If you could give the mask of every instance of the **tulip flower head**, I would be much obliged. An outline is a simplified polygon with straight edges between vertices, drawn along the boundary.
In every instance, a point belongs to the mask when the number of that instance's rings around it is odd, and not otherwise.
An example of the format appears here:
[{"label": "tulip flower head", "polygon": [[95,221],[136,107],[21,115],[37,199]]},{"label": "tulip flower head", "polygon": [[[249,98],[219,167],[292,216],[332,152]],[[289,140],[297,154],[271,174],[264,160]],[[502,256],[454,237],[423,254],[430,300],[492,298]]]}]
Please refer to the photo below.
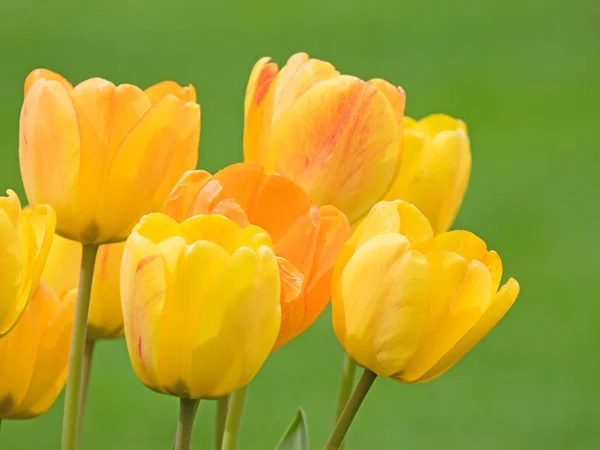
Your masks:
[{"label": "tulip flower head", "polygon": [[74,87],[61,76],[41,68],[31,73],[25,83],[25,97],[20,120],[20,164],[25,190],[30,203],[34,205],[46,203],[54,207],[57,215],[57,233],[64,237],[86,244],[101,244],[125,240],[132,228],[144,214],[158,210],[173,185],[185,170],[193,169],[196,165],[200,130],[200,107],[195,102],[195,92],[193,87],[182,88],[174,82],[161,83],[144,91],[134,86],[125,84],[118,86],[99,78],[89,79]]},{"label": "tulip flower head", "polygon": [[400,201],[384,202],[376,205],[356,230],[344,248],[334,270],[332,304],[334,330],[338,339],[350,357],[360,365],[383,377],[390,377],[405,383],[415,383],[427,381],[437,377],[449,369],[485,336],[510,308],[518,295],[519,285],[512,277],[499,289],[502,273],[502,264],[497,252],[487,250],[486,244],[473,234],[465,231],[446,232],[434,237],[429,221],[413,206]]},{"label": "tulip flower head", "polygon": [[16,194],[9,190],[6,197],[0,197],[0,336],[8,333],[15,324],[23,312],[39,281],[50,247],[55,228],[56,218],[53,209],[46,205],[39,205],[33,209],[22,211],[20,202]]},{"label": "tulip flower head", "polygon": [[[115,243],[100,246],[97,254],[93,279],[88,323],[87,340],[94,340],[116,338],[123,336],[123,317],[121,307],[119,278],[121,262],[125,243]],[[79,280],[82,251],[82,245],[55,234],[42,277],[60,297],[72,289],[77,289]]]},{"label": "tulip flower head", "polygon": [[281,70],[267,58],[260,59],[253,68],[247,88],[245,103],[244,160],[261,162],[268,172],[281,174],[291,179],[305,190],[313,202],[319,205],[332,204],[346,214],[351,223],[366,215],[373,204],[382,199],[390,187],[399,168],[403,135],[402,129],[405,101],[405,91],[379,78],[366,82],[352,76],[342,75],[330,64],[300,53],[292,56]]},{"label": "tulip flower head", "polygon": [[251,381],[268,356],[278,335],[281,320],[280,285],[277,262],[269,235],[256,226],[241,227],[227,218],[219,215],[196,216],[179,223],[160,212],[143,217],[126,242],[121,272],[121,290],[126,340],[132,365],[139,379],[147,386],[156,391],[184,398],[218,398],[240,389]]},{"label": "tulip flower head", "polygon": [[403,200],[417,207],[429,220],[435,234],[445,232],[450,228],[459,209],[467,188],[471,167],[471,159],[470,146],[466,126],[463,121],[441,114],[434,114],[418,121],[405,117],[404,124],[404,147],[400,170],[392,186],[385,196],[386,200]]},{"label": "tulip flower head", "polygon": [[35,417],[44,413],[51,407],[65,384],[75,304],[75,292],[71,291],[61,299],[45,283],[41,281],[17,324],[11,332],[0,340],[0,419],[26,419]]},{"label": "tulip flower head", "polygon": [[228,217],[242,227],[252,224],[265,230],[273,241],[273,250],[277,256],[281,281],[281,297],[282,319],[281,328],[274,349],[278,348],[304,331],[316,320],[330,300],[333,267],[338,255],[349,236],[349,225],[343,213],[333,206],[316,207],[300,187],[284,176],[266,173],[260,164],[253,162],[230,165],[213,176],[203,171],[192,171],[185,174],[164,203],[163,212],[180,221],[198,214],[218,214]]}]

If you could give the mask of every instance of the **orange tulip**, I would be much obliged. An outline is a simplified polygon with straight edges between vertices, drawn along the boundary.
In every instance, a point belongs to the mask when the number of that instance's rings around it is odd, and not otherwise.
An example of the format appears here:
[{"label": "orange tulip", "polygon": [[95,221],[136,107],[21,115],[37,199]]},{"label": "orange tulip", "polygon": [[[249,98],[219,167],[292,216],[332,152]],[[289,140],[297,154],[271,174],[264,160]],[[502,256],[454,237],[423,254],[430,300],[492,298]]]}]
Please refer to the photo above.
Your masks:
[{"label": "orange tulip", "polygon": [[284,176],[268,174],[259,163],[241,163],[229,166],[212,176],[205,171],[190,171],[185,174],[168,197],[163,207],[163,212],[180,222],[189,217],[200,214],[219,214],[229,218],[241,226],[254,225],[261,227],[271,236],[275,253],[278,258],[281,281],[281,296],[282,318],[280,333],[273,349],[278,348],[307,329],[323,311],[330,299],[332,271],[338,255],[349,236],[349,225],[343,213],[333,206],[318,207],[312,204],[306,193],[298,186]]},{"label": "orange tulip", "polygon": [[244,160],[261,162],[268,172],[283,174],[301,186],[308,194],[311,200],[318,205],[331,204],[343,211],[351,222],[357,222],[388,191],[398,171],[401,156],[403,119],[405,103],[405,91],[379,78],[366,82],[352,76],[342,75],[330,64],[300,53],[292,56],[281,70],[267,58],[260,59],[252,70],[247,88],[245,102]]},{"label": "orange tulip", "polygon": [[41,68],[31,73],[25,83],[25,97],[20,120],[20,164],[25,190],[31,204],[47,203],[55,208],[57,216],[57,233],[64,237],[86,244],[101,244],[125,240],[133,227],[143,215],[159,209],[171,188],[184,171],[196,167],[200,129],[200,110],[193,86],[183,88],[172,82],[163,82],[144,91],[129,84],[117,86],[106,80],[95,78],[87,80],[74,87],[60,75]]}]

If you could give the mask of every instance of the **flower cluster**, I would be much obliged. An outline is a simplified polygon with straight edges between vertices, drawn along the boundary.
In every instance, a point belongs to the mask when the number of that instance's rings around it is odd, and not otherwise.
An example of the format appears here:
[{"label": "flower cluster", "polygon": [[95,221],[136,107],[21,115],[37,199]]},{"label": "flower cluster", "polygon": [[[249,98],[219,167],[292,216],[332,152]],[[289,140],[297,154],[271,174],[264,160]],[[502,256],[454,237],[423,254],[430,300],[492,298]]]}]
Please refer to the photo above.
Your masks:
[{"label": "flower cluster", "polygon": [[[245,390],[271,353],[302,334],[332,301],[333,329],[347,355],[346,368],[363,367],[364,375],[349,399],[354,372],[347,369],[340,396],[339,419],[326,448],[337,449],[376,375],[407,384],[435,379],[457,363],[506,313],[518,296],[519,284],[512,278],[502,285],[502,261],[480,238],[467,231],[449,231],[462,202],[471,172],[471,151],[465,123],[441,113],[415,120],[405,116],[406,92],[382,79],[366,81],[340,73],[329,63],[300,54],[293,55],[281,69],[267,57],[258,61],[251,73],[246,93],[243,147],[244,160],[213,174],[196,169],[200,131],[200,110],[193,87],[166,81],[145,89],[93,78],[74,86],[58,74],[41,68],[26,77],[20,124],[20,168],[29,206],[24,210],[13,191],[0,199],[0,406],[0,419],[32,418],[47,411],[67,382],[61,449],[77,450],[94,342],[125,336],[131,363],[139,380],[153,391],[181,398],[181,414],[174,449],[189,449],[194,415],[199,399],[218,399],[217,447],[235,450]],[[293,425],[279,447],[308,448],[304,438],[295,439]],[[300,413],[296,425],[305,426]]]}]

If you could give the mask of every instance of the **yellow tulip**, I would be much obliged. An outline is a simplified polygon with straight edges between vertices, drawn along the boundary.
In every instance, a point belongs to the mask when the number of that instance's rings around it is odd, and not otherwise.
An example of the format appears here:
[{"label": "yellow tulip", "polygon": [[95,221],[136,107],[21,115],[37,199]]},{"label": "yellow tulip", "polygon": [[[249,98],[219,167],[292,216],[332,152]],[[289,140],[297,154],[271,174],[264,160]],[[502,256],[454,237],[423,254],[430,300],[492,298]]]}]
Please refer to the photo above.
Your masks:
[{"label": "yellow tulip", "polygon": [[405,102],[405,92],[380,78],[366,82],[352,76],[342,75],[330,64],[300,53],[291,57],[280,71],[275,63],[269,63],[270,58],[261,58],[254,67],[247,87],[245,103],[244,160],[258,161],[270,172],[284,175],[302,187],[313,202],[319,205],[332,204],[346,214],[350,222],[354,222],[367,213],[374,203],[383,198],[395,178],[401,158],[402,126]]},{"label": "yellow tulip", "polygon": [[54,402],[65,384],[67,372],[69,349],[75,305],[75,293],[72,291],[61,299],[41,280],[20,320],[10,334],[0,339],[0,419],[25,419],[35,417],[46,412]]},{"label": "yellow tulip", "polygon": [[[90,309],[88,319],[88,325],[87,340],[93,340],[116,338],[123,335],[123,320],[119,288],[119,278],[121,261],[125,244],[121,243],[101,245],[97,253],[92,285]],[[59,296],[72,289],[76,289],[78,285],[82,253],[82,247],[80,243],[55,235],[43,273],[42,277]]]},{"label": "yellow tulip", "polygon": [[243,228],[224,216],[214,215],[195,216],[179,223],[164,214],[156,213],[144,217],[134,229],[126,243],[121,271],[121,287],[125,332],[130,357],[135,373],[145,385],[156,391],[184,398],[217,398],[238,390],[250,382],[268,356],[278,335],[281,319],[279,270],[270,237],[261,229],[252,225]]},{"label": "yellow tulip", "polygon": [[386,201],[400,199],[416,206],[429,220],[436,234],[448,231],[460,207],[467,188],[471,167],[471,155],[466,125],[461,121],[442,114],[435,114],[418,121],[405,117],[404,123],[404,148],[400,170],[391,188],[385,196]]},{"label": "yellow tulip", "polygon": [[31,72],[25,83],[25,97],[20,120],[20,166],[26,193],[31,204],[47,203],[55,208],[57,216],[57,233],[64,237],[87,244],[100,244],[125,240],[132,228],[145,213],[158,210],[172,187],[184,171],[192,169],[196,167],[200,129],[200,107],[195,102],[195,90],[191,87],[183,88],[172,82],[159,83],[145,91],[131,85],[114,86],[111,82],[98,78],[89,79],[74,87],[59,75],[44,69]]},{"label": "yellow tulip", "polygon": [[413,206],[400,201],[388,202],[383,201],[375,206],[347,243],[339,258],[334,271],[332,305],[334,330],[338,339],[348,354],[355,362],[382,377],[390,377],[407,384],[428,381],[442,374],[450,368],[484,337],[511,307],[519,292],[519,285],[512,277],[499,289],[502,273],[502,264],[497,252],[487,250],[486,243],[468,231],[447,232],[434,237],[432,229],[426,218]]},{"label": "yellow tulip", "polygon": [[56,220],[54,210],[46,205],[40,205],[30,210],[22,211],[20,202],[16,194],[9,190],[6,197],[0,197],[0,336],[7,334],[17,322],[24,310],[39,281],[48,254],[55,228]]}]

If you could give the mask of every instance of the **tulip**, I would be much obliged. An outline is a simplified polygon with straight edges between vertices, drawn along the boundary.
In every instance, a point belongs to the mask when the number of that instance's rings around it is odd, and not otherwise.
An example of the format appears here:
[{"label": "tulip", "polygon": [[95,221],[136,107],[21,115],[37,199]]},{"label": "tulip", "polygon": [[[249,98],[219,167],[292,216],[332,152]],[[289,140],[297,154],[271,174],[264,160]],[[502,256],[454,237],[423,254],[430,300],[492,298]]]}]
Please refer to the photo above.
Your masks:
[{"label": "tulip", "polygon": [[9,190],[6,197],[0,197],[0,336],[5,335],[14,327],[27,305],[38,284],[48,254],[55,228],[56,220],[54,210],[46,205],[39,205],[33,209],[22,211],[20,202],[17,196],[13,191]]},{"label": "tulip", "polygon": [[265,230],[273,240],[273,248],[278,260],[281,283],[281,299],[282,319],[280,331],[274,349],[278,348],[304,331],[316,320],[329,302],[333,267],[338,255],[349,236],[349,225],[343,213],[331,206],[318,207],[312,204],[306,193],[298,186],[284,176],[269,174],[257,163],[248,162],[229,166],[213,175],[203,171],[190,171],[185,174],[165,201],[162,211],[180,222],[196,214],[217,214],[224,215],[243,227],[252,224]]},{"label": "tulip", "polygon": [[268,356],[278,335],[281,320],[280,289],[278,266],[269,235],[253,224],[243,228],[225,217],[217,215],[196,216],[179,223],[160,212],[143,217],[126,242],[121,271],[121,288],[125,333],[130,359],[137,376],[144,384],[155,391],[187,399],[218,398],[241,388],[250,382]]},{"label": "tulip", "polygon": [[332,304],[334,330],[338,339],[348,354],[356,363],[382,377],[389,377],[404,383],[419,383],[436,378],[452,367],[493,328],[513,304],[519,292],[519,285],[512,277],[499,289],[502,273],[502,264],[497,252],[487,250],[485,242],[468,231],[445,232],[435,237],[428,221],[414,206],[400,201],[380,203],[373,208],[366,219],[357,229],[342,252],[334,270]]},{"label": "tulip", "polygon": [[195,102],[195,92],[192,86],[184,88],[172,82],[161,83],[145,91],[128,84],[117,86],[108,81],[98,78],[89,79],[74,87],[60,75],[40,68],[30,74],[25,83],[25,97],[20,120],[20,166],[26,193],[31,204],[47,203],[55,208],[57,216],[57,233],[69,239],[95,245],[125,240],[132,228],[144,214],[159,209],[171,188],[185,170],[193,169],[196,165],[200,130],[200,107]]},{"label": "tulip", "polygon": [[[125,243],[101,245],[96,256],[95,268],[93,277],[88,325],[87,340],[91,341],[121,337],[123,333],[123,320],[119,288],[119,280],[120,266]],[[64,293],[77,288],[78,284],[82,253],[82,249],[79,243],[55,235],[43,273],[42,277],[59,296],[64,295]]]},{"label": "tulip", "polygon": [[461,121],[442,114],[435,114],[418,121],[405,117],[404,123],[404,148],[400,170],[391,188],[385,196],[386,201],[400,199],[416,206],[429,220],[435,234],[443,233],[449,229],[457,214],[467,188],[471,167],[471,155],[466,125]]},{"label": "tulip", "polygon": [[394,180],[400,165],[405,93],[384,80],[376,79],[366,82],[352,76],[342,75],[329,63],[310,58],[306,54],[300,53],[291,57],[281,70],[267,58],[260,59],[252,70],[247,88],[245,102],[244,160],[261,162],[268,172],[281,174],[293,180],[306,191],[313,202],[319,205],[332,204],[346,214],[350,222],[355,222],[365,215],[376,202],[383,198]]},{"label": "tulip", "polygon": [[73,291],[61,299],[42,280],[35,291],[20,320],[11,332],[0,340],[0,419],[26,419],[38,416],[46,412],[55,401],[64,385],[67,373],[68,357],[75,303],[75,296]]}]

